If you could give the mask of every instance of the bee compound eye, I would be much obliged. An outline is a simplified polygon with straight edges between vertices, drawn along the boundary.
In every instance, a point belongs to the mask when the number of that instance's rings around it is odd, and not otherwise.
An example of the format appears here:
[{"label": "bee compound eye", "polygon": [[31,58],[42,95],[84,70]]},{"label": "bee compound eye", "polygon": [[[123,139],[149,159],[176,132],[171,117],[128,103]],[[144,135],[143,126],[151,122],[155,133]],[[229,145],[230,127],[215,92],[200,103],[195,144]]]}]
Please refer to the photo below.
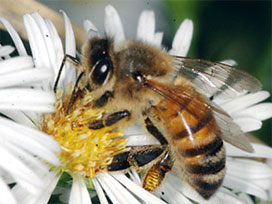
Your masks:
[{"label": "bee compound eye", "polygon": [[94,67],[94,70],[92,74],[92,80],[95,84],[100,85],[101,85],[105,84],[108,80],[112,71],[113,67],[112,63],[110,59],[106,58],[106,59],[99,60],[101,61]]}]

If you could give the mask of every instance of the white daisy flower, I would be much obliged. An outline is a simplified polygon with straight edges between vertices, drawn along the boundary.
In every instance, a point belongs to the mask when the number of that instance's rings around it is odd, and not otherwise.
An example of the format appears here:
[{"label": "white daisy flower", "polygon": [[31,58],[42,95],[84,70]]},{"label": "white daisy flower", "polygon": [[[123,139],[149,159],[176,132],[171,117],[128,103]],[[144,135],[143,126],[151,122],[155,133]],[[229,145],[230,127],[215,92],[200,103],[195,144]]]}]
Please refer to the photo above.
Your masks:
[{"label": "white daisy flower", "polygon": [[[62,91],[57,92],[56,114],[42,116],[46,112],[53,112],[55,100],[52,88],[62,60],[64,56],[63,48],[59,37],[50,20],[45,19],[36,14],[25,14],[24,19],[33,57],[28,56],[20,39],[10,24],[3,19],[0,20],[7,28],[14,42],[19,55],[18,57],[9,57],[14,48],[7,46],[0,47],[0,78],[0,112],[4,115],[0,117],[1,134],[0,147],[1,154],[0,159],[0,203],[48,203],[52,194],[61,194],[60,198],[63,202],[88,204],[95,200],[90,199],[97,195],[100,203],[133,203],[191,203],[191,200],[201,203],[253,203],[249,195],[252,195],[261,200],[272,200],[271,194],[272,180],[272,149],[264,145],[254,144],[255,153],[249,154],[226,143],[227,159],[227,172],[223,185],[208,202],[200,196],[174,172],[170,172],[165,181],[154,195],[144,190],[141,186],[141,179],[134,169],[125,174],[121,172],[115,173],[102,172],[95,175],[97,162],[88,165],[87,172],[82,159],[87,159],[81,155],[87,154],[89,158],[99,157],[103,163],[108,161],[103,156],[110,153],[97,148],[95,144],[107,148],[110,138],[123,134],[117,131],[109,133],[108,129],[98,132],[91,132],[99,136],[81,135],[75,131],[75,135],[62,135],[64,131],[72,134],[71,128],[81,128],[80,120],[72,124],[68,120],[76,118],[80,115],[84,119],[91,114],[95,117],[103,113],[92,110],[82,112],[80,108],[74,107],[75,111],[67,118],[61,117],[66,106],[62,102]],[[272,117],[272,103],[262,103],[270,94],[264,91],[241,96],[229,101],[214,101],[232,116],[234,120],[241,128],[245,132],[259,129],[263,120]],[[153,11],[145,11],[140,15],[136,38],[145,42],[161,47],[163,32],[155,32],[155,17]],[[192,21],[187,19],[180,26],[174,38],[170,54],[182,56],[186,56],[191,43],[193,28]],[[119,15],[112,6],[107,6],[105,10],[105,25],[106,35],[112,37],[116,46],[125,40],[125,36]],[[128,140],[118,139],[118,145],[139,145],[156,143],[153,137],[147,135],[140,127],[131,127],[124,133]],[[74,56],[76,52],[73,31],[68,18],[63,11],[66,29],[65,53]],[[60,81],[60,87],[66,87],[70,81],[76,81],[75,69],[66,65]],[[86,32],[89,37],[97,30],[93,23],[85,20],[84,25]],[[79,148],[80,142],[72,139],[79,135],[84,140],[92,143],[84,149]],[[72,180],[61,177],[63,172],[67,172],[72,176]],[[54,138],[40,131],[54,132]],[[66,100],[70,93],[68,87],[63,100]],[[255,158],[265,158],[265,161],[249,160]],[[64,187],[72,182],[71,189]],[[82,106],[88,104],[88,97]],[[66,185],[57,185],[58,181]],[[74,152],[67,156],[68,151]],[[97,140],[94,144],[93,140]]]}]

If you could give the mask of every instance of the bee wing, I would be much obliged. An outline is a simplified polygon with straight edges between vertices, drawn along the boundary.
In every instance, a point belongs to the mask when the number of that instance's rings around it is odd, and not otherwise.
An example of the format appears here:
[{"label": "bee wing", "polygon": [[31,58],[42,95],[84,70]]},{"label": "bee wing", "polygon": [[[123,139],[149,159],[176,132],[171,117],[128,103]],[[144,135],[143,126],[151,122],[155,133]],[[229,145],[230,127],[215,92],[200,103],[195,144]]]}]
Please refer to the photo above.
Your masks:
[{"label": "bee wing", "polygon": [[[179,106],[182,110],[185,108],[188,112],[195,113],[195,109],[199,114],[203,113],[207,113],[207,109],[213,110],[213,114],[222,134],[222,139],[231,144],[245,151],[249,152],[253,152],[253,148],[248,138],[244,134],[238,125],[234,123],[230,115],[229,115],[223,110],[215,104],[211,102],[203,95],[196,92],[192,87],[188,87],[180,85],[180,86],[175,85],[165,84],[151,80],[146,80],[147,87],[148,87],[155,92],[172,102]],[[189,124],[190,124],[190,121],[184,121]],[[214,127],[208,127],[212,130]],[[185,107],[184,104],[187,104]],[[189,105],[187,103],[189,101]]]},{"label": "bee wing", "polygon": [[217,123],[220,128],[222,135],[222,139],[227,142],[243,150],[251,153],[254,152],[253,146],[251,145],[250,141],[246,136],[241,129],[233,120],[230,115],[229,115],[223,110],[215,104],[211,102],[211,106]]},{"label": "bee wing", "polygon": [[218,98],[223,99],[229,99],[242,94],[249,92],[256,92],[260,90],[262,86],[260,82],[256,78],[245,72],[228,65],[220,63],[217,63],[205,60],[188,58],[176,56],[174,56],[173,69],[177,70],[181,75],[187,78],[195,84],[198,91],[204,94],[208,97]]}]

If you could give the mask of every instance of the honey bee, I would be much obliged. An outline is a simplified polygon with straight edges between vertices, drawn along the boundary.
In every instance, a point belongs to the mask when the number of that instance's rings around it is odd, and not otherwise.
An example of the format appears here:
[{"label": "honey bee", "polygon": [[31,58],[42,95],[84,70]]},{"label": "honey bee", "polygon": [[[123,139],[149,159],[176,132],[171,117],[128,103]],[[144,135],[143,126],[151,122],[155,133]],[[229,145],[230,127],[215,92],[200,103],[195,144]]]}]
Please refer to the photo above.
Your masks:
[{"label": "honey bee", "polygon": [[[133,167],[137,169],[148,168],[142,183],[143,188],[150,192],[154,192],[163,181],[170,170],[176,166],[184,179],[205,199],[209,199],[217,190],[221,186],[226,170],[225,164],[226,158],[223,140],[232,144],[241,149],[250,152],[254,151],[251,144],[240,129],[232,120],[230,116],[212,102],[212,98],[220,98],[231,99],[237,95],[260,90],[261,85],[258,80],[246,73],[233,67],[220,63],[169,55],[168,53],[150,44],[135,40],[129,40],[118,46],[114,46],[114,40],[106,37],[94,36],[85,43],[82,50],[83,55],[80,62],[67,54],[64,59],[60,70],[62,69],[66,61],[73,63],[80,73],[74,89],[75,93],[79,82],[85,88],[92,91],[98,97],[94,100],[93,108],[106,108],[111,112],[100,120],[91,121],[88,125],[90,129],[98,129],[118,123],[122,126],[128,126],[135,123],[142,124],[148,133],[152,135],[159,141],[160,145],[129,146],[127,150],[114,156],[110,165],[105,168],[111,172],[125,170]],[[60,71],[54,89],[56,89],[59,78]]]}]

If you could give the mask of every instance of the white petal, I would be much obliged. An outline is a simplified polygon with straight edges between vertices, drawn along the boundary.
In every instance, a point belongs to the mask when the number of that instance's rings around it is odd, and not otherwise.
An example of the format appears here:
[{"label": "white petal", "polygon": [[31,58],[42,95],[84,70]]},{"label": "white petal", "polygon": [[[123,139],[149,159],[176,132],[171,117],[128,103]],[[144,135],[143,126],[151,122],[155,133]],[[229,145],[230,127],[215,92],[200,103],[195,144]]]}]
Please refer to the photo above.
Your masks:
[{"label": "white petal", "polygon": [[178,29],[178,30],[175,35],[172,45],[172,49],[170,50],[170,54],[180,56],[186,56],[190,47],[191,42],[193,33],[193,23],[191,20],[187,19],[185,19],[182,23]]},{"label": "white petal", "polygon": [[27,56],[27,53],[22,41],[18,34],[8,21],[3,18],[0,17],[0,20],[6,28],[10,35],[13,41],[20,56]]},{"label": "white petal", "polygon": [[125,37],[123,29],[122,23],[118,14],[116,10],[110,5],[109,5],[105,7],[105,27],[107,35],[107,36],[115,38],[114,39],[114,43],[115,47],[119,45],[121,42],[125,40]]},{"label": "white petal", "polygon": [[159,195],[170,204],[175,204],[179,203],[188,204],[192,204],[192,202],[182,194],[177,191],[176,190],[176,186],[172,185],[167,182],[168,183],[164,183],[159,190],[160,191],[158,195]]},{"label": "white petal", "polygon": [[[36,203],[35,201],[33,204],[39,203],[40,204],[47,204],[52,194],[52,193],[57,185],[58,182],[60,177],[60,174],[58,175],[52,172],[48,172],[47,175],[43,175],[43,185],[44,183],[43,189],[40,189],[40,192]],[[29,204],[29,202],[26,203]]]},{"label": "white petal", "polygon": [[[46,24],[44,19],[37,13],[35,13],[35,12],[31,14],[31,16],[34,20],[40,32],[36,34],[40,34],[43,42],[46,49],[47,55],[45,56],[40,55],[43,59],[48,61],[44,66],[51,69],[55,66],[56,62],[55,57],[56,56],[55,53],[54,45],[53,43],[51,34]],[[50,66],[45,66],[48,64]],[[44,67],[42,66],[40,66],[38,67]],[[40,42],[35,42],[38,43]]]},{"label": "white petal", "polygon": [[217,203],[224,204],[246,204],[242,202],[241,199],[240,199],[234,194],[228,191],[229,192],[223,191],[225,190],[224,188],[220,188],[220,190],[216,193],[214,197],[213,197],[208,201],[211,201],[207,203],[212,204],[219,204]]},{"label": "white petal", "polygon": [[264,158],[268,158],[272,159],[272,148],[261,144],[256,144],[252,143],[254,149],[254,153],[249,153],[241,150],[235,147],[234,146],[227,143],[225,143],[226,150],[227,156],[246,157]]},{"label": "white petal", "polygon": [[230,176],[227,174],[224,179],[223,184],[224,185],[239,192],[243,192],[249,194],[254,195],[265,200],[269,199],[268,198],[268,196],[266,192],[260,187],[254,184],[249,182],[246,180],[241,179],[237,177],[231,176]]},{"label": "white petal", "polygon": [[166,203],[152,194],[146,191],[140,186],[133,182],[129,179],[122,173],[115,173],[111,175],[115,178],[127,188],[145,202],[149,204],[164,204]]},{"label": "white petal", "polygon": [[262,125],[262,122],[259,120],[254,118],[244,117],[239,117],[232,120],[237,124],[238,124],[240,128],[241,128],[243,132],[248,132],[260,129]]},{"label": "white petal", "polygon": [[266,164],[265,163],[252,160],[242,159],[234,159],[228,158],[226,164],[227,162],[227,172],[230,176],[231,175],[241,178],[248,179],[257,179],[268,178],[266,179],[272,178],[272,168],[270,167]]},{"label": "white petal", "polygon": [[1,113],[6,116],[10,118],[16,122],[29,127],[34,128],[35,128],[35,126],[33,122],[30,118],[31,117],[29,117],[23,112],[17,111],[13,111],[9,110],[7,111],[1,110]]},{"label": "white petal", "polygon": [[0,92],[0,102],[14,102],[19,101],[25,103],[30,102],[28,103],[50,104],[55,102],[55,97],[53,93],[51,92],[47,92],[33,89],[21,88],[12,88],[7,89],[1,89]]},{"label": "white petal", "polygon": [[4,56],[9,55],[15,50],[14,47],[7,45],[8,46],[4,46],[0,47],[0,56]]},{"label": "white petal", "polygon": [[66,187],[56,186],[56,187],[53,192],[52,194],[54,195],[58,195],[59,193],[59,200],[64,203],[68,203],[69,201],[70,193],[71,189]]},{"label": "white petal", "polygon": [[262,103],[250,107],[242,111],[237,112],[237,114],[233,114],[233,117],[236,117],[236,115],[243,116],[253,117],[259,120],[265,120],[272,117],[272,103]]},{"label": "white petal", "polygon": [[58,34],[56,29],[51,21],[47,19],[44,19],[45,22],[47,26],[50,33],[51,39],[53,43],[55,54],[54,63],[55,63],[53,67],[52,67],[54,75],[56,76],[59,71],[60,66],[62,61],[64,57],[64,51],[62,43],[60,38]]},{"label": "white petal", "polygon": [[17,71],[22,70],[33,67],[34,66],[32,58],[29,56],[21,56],[19,57],[13,57],[11,58],[0,62],[0,73],[1,75],[4,74]]},{"label": "white petal", "polygon": [[55,112],[55,107],[54,109],[53,104],[47,105],[49,104],[40,104],[22,103],[0,103],[0,108],[1,112],[3,109],[4,111],[8,110],[19,111],[17,110],[24,111],[30,111],[40,113],[48,113]]},{"label": "white petal", "polygon": [[102,175],[99,176],[99,174],[96,178],[104,190],[107,195],[110,199],[110,201],[114,204],[120,204],[119,201],[118,201],[116,196],[112,191],[109,184],[107,184],[106,180],[104,180]]},{"label": "white petal", "polygon": [[[196,202],[203,204],[219,204],[217,203],[226,204],[233,203],[238,204],[242,204],[242,202],[234,195],[225,193],[223,187],[219,188],[215,195],[210,198],[209,200],[205,200],[190,186],[178,177],[172,173],[169,173],[167,177],[166,176],[166,181],[163,183],[169,183],[166,185],[171,185],[172,186],[176,188],[174,189],[180,193],[180,194],[184,194],[187,197]],[[164,191],[165,195],[167,192],[167,186],[165,192]]]},{"label": "white petal", "polygon": [[93,23],[89,20],[85,20],[83,22],[83,26],[86,34],[87,33],[89,32],[89,30],[98,31],[98,30]]},{"label": "white petal", "polygon": [[254,204],[253,200],[252,200],[248,194],[243,193],[239,193],[238,196],[240,200],[241,200],[246,204]]},{"label": "white petal", "polygon": [[[39,24],[42,24],[42,22],[38,23],[36,22],[37,18],[36,20],[33,15],[27,14],[25,14],[23,18],[24,18],[24,22],[26,29],[31,49],[35,64],[38,67],[51,67],[51,64],[49,60],[50,59],[45,40],[45,36],[43,34],[42,36],[42,31],[40,30]],[[54,52],[54,49],[50,50]],[[39,18],[40,22],[42,20]]]},{"label": "white petal", "polygon": [[73,183],[70,195],[69,204],[90,204],[92,203],[85,183],[83,178],[81,177],[74,177],[73,179]]},{"label": "white petal", "polygon": [[127,146],[137,146],[146,145],[159,144],[158,140],[157,140],[153,137],[151,137],[151,136],[147,134],[142,134],[144,135],[140,135],[130,136],[128,137],[126,142]]},{"label": "white petal", "polygon": [[153,40],[153,44],[159,47],[159,45],[160,47],[162,42],[163,36],[163,32],[157,32],[157,34],[156,32]]},{"label": "white petal", "polygon": [[110,175],[107,173],[102,173],[98,175],[97,178],[107,194],[111,200],[114,204],[140,204],[140,202],[124,187],[116,180]]},{"label": "white petal", "polygon": [[47,204],[52,194],[52,193],[56,186],[60,176],[55,174],[54,172],[48,172],[48,173],[44,175],[40,175],[40,177],[43,181],[43,186],[37,189],[37,192],[33,193],[30,193],[24,188],[19,185],[16,185],[12,190],[13,193],[17,199],[18,200],[20,200],[20,204]]},{"label": "white petal", "polygon": [[56,153],[60,152],[60,148],[58,144],[52,137],[47,135],[44,133],[37,130],[20,125],[7,119],[2,118],[0,117],[1,140],[4,142],[9,142],[17,146],[27,150],[37,156],[43,159],[56,166],[59,165],[59,161],[56,155]]},{"label": "white petal", "polygon": [[152,43],[154,42],[155,28],[155,15],[153,11],[145,10],[147,11],[143,11],[140,16],[137,29],[137,37],[138,39],[143,41],[144,42]]},{"label": "white petal", "polygon": [[[64,17],[65,27],[65,53],[74,57],[76,56],[76,47],[75,38],[71,23],[68,17],[64,11],[60,10]],[[74,67],[73,69],[69,63],[66,63],[65,72],[63,73],[67,73],[65,75],[65,79],[67,84],[72,81],[75,82],[76,76],[76,71]]]},{"label": "white petal", "polygon": [[5,169],[16,181],[20,185],[25,187],[30,192],[36,192],[38,188],[41,188],[43,184],[41,180],[37,177],[36,173],[25,164],[16,155],[10,154],[12,153],[8,151],[2,146],[0,146],[0,164],[1,168]]},{"label": "white petal", "polygon": [[92,22],[88,20],[84,20],[83,25],[87,38],[88,39],[90,39],[95,36],[99,36],[98,30]]},{"label": "white petal", "polygon": [[14,86],[19,86],[28,85],[39,82],[44,81],[49,81],[53,76],[51,72],[44,68],[45,69],[27,69],[20,71],[15,72],[7,74],[1,76],[0,87],[0,88]]},{"label": "white petal", "polygon": [[22,88],[16,88],[10,89],[12,88],[6,88],[8,89],[4,89],[0,90],[0,109],[7,110],[26,110],[39,111],[38,107],[42,113],[44,110],[53,111],[55,110],[53,106],[55,102],[55,97],[54,93],[50,92],[41,91],[32,89]]},{"label": "white petal", "polygon": [[158,144],[159,144],[158,140],[157,140],[153,137],[152,137],[146,133],[142,126],[134,125],[131,126],[125,130],[125,133],[124,133],[127,138],[127,146],[143,145]]},{"label": "white petal", "polygon": [[102,188],[98,181],[97,181],[95,177],[93,180],[92,178],[92,182],[94,186],[94,187],[96,190],[96,192],[98,196],[100,203],[101,204],[108,204],[108,202],[106,198],[105,193],[104,193]]},{"label": "white petal", "polygon": [[[54,67],[56,66],[56,54],[55,52],[51,34],[53,32],[50,32],[47,25],[43,19],[40,15],[36,13],[32,13],[31,15],[29,14],[25,14],[24,17],[24,21],[27,32],[28,37],[30,44],[34,62],[37,68],[42,67],[44,67],[48,69],[48,71],[54,71]],[[49,82],[44,80],[42,88],[46,89],[51,89],[54,78],[52,76],[52,78]]]},{"label": "white petal", "polygon": [[225,64],[231,66],[236,66],[237,64],[237,62],[236,61],[231,59],[229,59],[221,61],[222,64]]},{"label": "white petal", "polygon": [[[187,197],[199,203],[204,204],[208,203],[190,186],[181,179],[175,175],[174,176],[174,172],[169,172],[164,183],[169,183],[169,185],[175,186],[177,191],[180,193],[184,194]],[[167,193],[166,191],[165,193]]]},{"label": "white petal", "polygon": [[265,91],[259,91],[259,92],[251,94],[247,94],[243,96],[237,97],[237,98],[220,105],[220,106],[230,114],[234,114],[250,106],[260,102],[264,100],[270,96],[269,92]]},{"label": "white petal", "polygon": [[13,153],[11,154],[17,155],[29,168],[34,169],[35,169],[35,174],[38,170],[38,172],[44,173],[48,172],[48,164],[46,164],[40,160],[40,159],[35,156],[37,155],[33,156],[28,150],[25,150],[13,144],[9,143],[4,143],[3,146],[8,151]]},{"label": "white petal", "polygon": [[130,178],[132,181],[140,186],[142,182],[141,181],[141,180],[138,174],[134,168],[132,168],[128,173],[130,177]]},{"label": "white petal", "polygon": [[0,203],[3,204],[17,204],[16,200],[15,199],[10,190],[10,189],[5,183],[0,176],[0,190],[1,194]]}]

